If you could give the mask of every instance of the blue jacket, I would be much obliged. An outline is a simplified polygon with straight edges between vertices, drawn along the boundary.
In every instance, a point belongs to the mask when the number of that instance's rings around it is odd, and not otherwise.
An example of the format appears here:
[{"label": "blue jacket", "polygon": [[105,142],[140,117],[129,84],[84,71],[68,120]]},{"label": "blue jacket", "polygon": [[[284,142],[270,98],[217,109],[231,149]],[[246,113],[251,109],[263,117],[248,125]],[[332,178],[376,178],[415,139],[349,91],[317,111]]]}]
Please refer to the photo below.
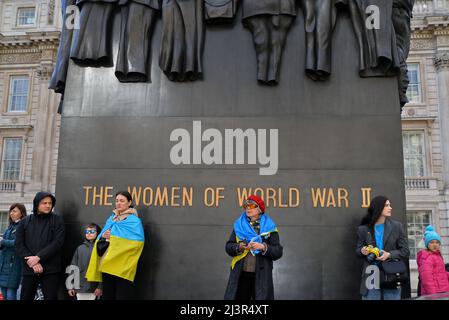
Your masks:
[{"label": "blue jacket", "polygon": [[0,287],[15,289],[19,287],[21,279],[22,273],[22,268],[21,259],[17,256],[15,248],[16,229],[19,223],[11,223],[7,230],[5,232],[3,238],[1,242],[0,251]]}]

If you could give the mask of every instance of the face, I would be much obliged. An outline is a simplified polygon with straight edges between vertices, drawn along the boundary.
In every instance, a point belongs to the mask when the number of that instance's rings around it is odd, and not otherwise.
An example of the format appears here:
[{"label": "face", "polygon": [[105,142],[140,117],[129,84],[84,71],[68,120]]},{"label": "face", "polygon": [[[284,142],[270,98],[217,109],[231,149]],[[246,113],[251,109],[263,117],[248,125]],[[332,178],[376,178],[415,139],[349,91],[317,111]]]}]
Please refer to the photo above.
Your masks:
[{"label": "face", "polygon": [[431,240],[433,241],[430,241],[428,245],[428,249],[432,252],[436,252],[437,251],[440,249],[440,242],[436,240]]},{"label": "face", "polygon": [[41,200],[38,206],[38,212],[45,214],[49,214],[51,212],[52,208],[52,198],[50,197],[45,197],[45,198]]},{"label": "face", "polygon": [[22,216],[22,214],[19,208],[16,207],[14,208],[10,211],[10,216],[11,220],[15,222],[21,220]]},{"label": "face", "polygon": [[247,217],[248,217],[252,220],[256,220],[258,219],[260,215],[259,211],[259,207],[254,205],[247,205],[245,208],[246,213]]},{"label": "face", "polygon": [[387,200],[385,204],[384,208],[382,212],[382,216],[387,217],[391,217],[392,209],[391,204],[389,200]]},{"label": "face", "polygon": [[123,212],[130,208],[132,201],[128,201],[128,199],[124,196],[120,194],[116,196],[116,209],[121,212]]},{"label": "face", "polygon": [[86,228],[85,231],[85,235],[86,239],[90,241],[95,240],[97,236],[97,232],[95,228]]}]

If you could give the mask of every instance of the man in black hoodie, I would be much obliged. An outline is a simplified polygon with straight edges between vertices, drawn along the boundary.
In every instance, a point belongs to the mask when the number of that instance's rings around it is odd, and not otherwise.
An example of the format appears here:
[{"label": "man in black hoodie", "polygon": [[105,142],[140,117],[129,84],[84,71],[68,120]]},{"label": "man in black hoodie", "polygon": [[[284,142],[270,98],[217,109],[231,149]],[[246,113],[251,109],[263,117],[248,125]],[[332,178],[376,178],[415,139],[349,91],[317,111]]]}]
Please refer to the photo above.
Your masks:
[{"label": "man in black hoodie", "polygon": [[22,220],[17,229],[16,236],[16,249],[18,254],[23,260],[23,273],[21,295],[21,300],[33,300],[37,289],[38,285],[41,284],[44,297],[45,300],[56,300],[62,266],[61,263],[61,253],[65,235],[65,228],[62,218],[52,212],[55,205],[56,199],[52,194],[45,192],[38,192],[35,197],[33,203],[33,213]]}]

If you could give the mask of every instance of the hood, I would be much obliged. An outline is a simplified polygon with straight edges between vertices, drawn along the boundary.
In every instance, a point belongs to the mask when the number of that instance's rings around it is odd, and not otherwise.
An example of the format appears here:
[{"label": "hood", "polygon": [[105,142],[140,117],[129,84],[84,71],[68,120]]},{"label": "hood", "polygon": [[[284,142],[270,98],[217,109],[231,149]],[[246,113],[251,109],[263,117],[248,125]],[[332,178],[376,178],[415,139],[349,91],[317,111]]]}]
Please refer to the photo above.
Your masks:
[{"label": "hood", "polygon": [[33,201],[33,214],[37,214],[38,206],[41,200],[45,198],[45,197],[49,197],[52,198],[52,211],[55,206],[56,200],[56,199],[51,193],[47,192],[38,192],[35,197]]},{"label": "hood", "polygon": [[95,239],[93,242],[87,241],[89,240],[84,240],[83,245],[87,246],[88,247],[93,247],[95,243]]},{"label": "hood", "polygon": [[429,257],[433,255],[437,255],[439,256],[441,255],[440,251],[436,251],[435,253],[431,253],[430,251],[426,250],[420,250],[417,255],[417,261],[418,265],[422,264],[422,262],[429,258]]}]

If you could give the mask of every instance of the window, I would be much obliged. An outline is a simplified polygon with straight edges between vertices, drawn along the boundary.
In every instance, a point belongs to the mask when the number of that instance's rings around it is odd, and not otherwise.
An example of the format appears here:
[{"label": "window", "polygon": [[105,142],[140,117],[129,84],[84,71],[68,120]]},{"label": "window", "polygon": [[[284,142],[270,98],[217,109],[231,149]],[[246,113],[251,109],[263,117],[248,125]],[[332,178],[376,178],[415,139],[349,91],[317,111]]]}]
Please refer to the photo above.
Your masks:
[{"label": "window", "polygon": [[29,76],[12,76],[10,79],[9,100],[8,107],[8,112],[26,112],[27,110],[28,99],[29,83]]},{"label": "window", "polygon": [[421,93],[420,67],[419,63],[409,63],[408,66],[408,70],[409,84],[407,92],[407,96],[410,102],[422,102]]},{"label": "window", "polygon": [[424,177],[426,173],[426,159],[424,139],[424,132],[416,131],[406,131],[402,133],[403,139],[404,159],[404,163],[405,177]]},{"label": "window", "polygon": [[2,161],[1,166],[1,178],[4,180],[20,180],[21,166],[23,138],[5,138],[4,140]]},{"label": "window", "polygon": [[0,235],[4,235],[3,234],[6,230],[8,226],[9,222],[8,216],[8,212],[0,212]]},{"label": "window", "polygon": [[424,240],[423,240],[425,228],[431,223],[431,211],[408,211],[406,215],[407,215],[407,227],[408,241],[410,252],[410,259],[415,260],[418,251],[425,248]]},{"label": "window", "polygon": [[35,16],[36,16],[34,7],[28,7],[26,8],[18,8],[17,19],[17,26],[31,26],[35,24]]}]

